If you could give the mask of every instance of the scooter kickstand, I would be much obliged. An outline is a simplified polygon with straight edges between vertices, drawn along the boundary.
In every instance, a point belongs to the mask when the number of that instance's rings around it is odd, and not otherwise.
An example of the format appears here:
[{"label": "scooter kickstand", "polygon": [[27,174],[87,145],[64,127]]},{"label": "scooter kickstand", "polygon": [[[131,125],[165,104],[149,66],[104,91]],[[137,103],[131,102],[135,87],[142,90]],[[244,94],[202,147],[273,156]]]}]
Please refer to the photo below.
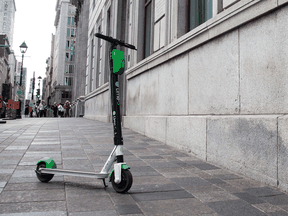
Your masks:
[{"label": "scooter kickstand", "polygon": [[103,183],[105,188],[108,187],[108,186],[105,181],[105,179],[102,179]]}]

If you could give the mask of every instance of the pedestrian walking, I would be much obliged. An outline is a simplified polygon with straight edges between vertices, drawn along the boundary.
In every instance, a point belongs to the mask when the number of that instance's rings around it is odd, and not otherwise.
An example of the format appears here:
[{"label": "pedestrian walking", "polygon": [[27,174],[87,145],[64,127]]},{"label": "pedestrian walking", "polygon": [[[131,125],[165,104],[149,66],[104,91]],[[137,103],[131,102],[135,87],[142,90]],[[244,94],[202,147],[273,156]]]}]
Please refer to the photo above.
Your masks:
[{"label": "pedestrian walking", "polygon": [[43,113],[43,117],[46,117],[47,110],[47,106],[44,100],[43,102],[42,100],[44,109]]},{"label": "pedestrian walking", "polygon": [[38,107],[39,107],[39,113],[40,111],[39,117],[43,117],[44,111],[43,101],[41,101]]},{"label": "pedestrian walking", "polygon": [[64,110],[63,106],[64,105],[60,103],[58,106],[58,111],[59,117],[63,117],[64,115],[65,108]]},{"label": "pedestrian walking", "polygon": [[66,101],[65,105],[64,106],[66,112],[65,113],[65,117],[70,117],[70,112],[71,106],[69,101]]},{"label": "pedestrian walking", "polygon": [[28,118],[29,112],[29,104],[30,103],[26,102],[25,107],[25,117]]},{"label": "pedestrian walking", "polygon": [[40,117],[39,104],[39,102],[37,102],[35,106],[36,117]]},{"label": "pedestrian walking", "polygon": [[53,112],[53,116],[56,117],[57,117],[57,113],[58,109],[56,102],[54,102],[54,103],[51,108],[52,108]]}]

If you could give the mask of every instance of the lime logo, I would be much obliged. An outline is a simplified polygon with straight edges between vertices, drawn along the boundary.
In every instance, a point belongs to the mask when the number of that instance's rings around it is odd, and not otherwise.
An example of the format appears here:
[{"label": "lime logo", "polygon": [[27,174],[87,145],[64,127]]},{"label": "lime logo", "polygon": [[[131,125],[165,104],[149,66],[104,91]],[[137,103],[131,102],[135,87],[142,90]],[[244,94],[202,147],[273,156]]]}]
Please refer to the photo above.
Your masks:
[{"label": "lime logo", "polygon": [[116,87],[119,87],[119,83],[118,80],[115,84]]},{"label": "lime logo", "polygon": [[123,154],[123,148],[121,146],[120,150]]},{"label": "lime logo", "polygon": [[113,115],[116,115],[116,111],[113,111]]}]

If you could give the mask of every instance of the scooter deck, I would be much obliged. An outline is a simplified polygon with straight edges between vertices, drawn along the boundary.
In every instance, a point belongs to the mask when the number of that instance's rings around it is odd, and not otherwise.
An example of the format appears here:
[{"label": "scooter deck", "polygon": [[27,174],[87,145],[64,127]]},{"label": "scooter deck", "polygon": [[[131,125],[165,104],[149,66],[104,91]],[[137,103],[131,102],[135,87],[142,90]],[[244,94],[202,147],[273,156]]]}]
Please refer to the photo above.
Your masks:
[{"label": "scooter deck", "polygon": [[107,173],[101,173],[87,172],[79,171],[69,170],[59,169],[55,169],[39,168],[38,172],[41,174],[56,174],[65,175],[74,176],[87,177],[99,179],[103,179],[107,178],[109,174]]}]

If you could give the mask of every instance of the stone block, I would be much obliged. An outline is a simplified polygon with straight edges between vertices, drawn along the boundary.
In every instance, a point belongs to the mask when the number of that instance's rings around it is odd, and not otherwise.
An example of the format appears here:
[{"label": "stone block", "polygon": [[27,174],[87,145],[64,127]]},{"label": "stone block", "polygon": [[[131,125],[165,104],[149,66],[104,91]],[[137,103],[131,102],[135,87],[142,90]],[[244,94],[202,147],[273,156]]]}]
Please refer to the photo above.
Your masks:
[{"label": "stone block", "polygon": [[167,121],[166,117],[160,116],[150,116],[145,118],[145,135],[149,137],[165,143],[166,135],[166,121]]},{"label": "stone block", "polygon": [[136,132],[143,134],[145,133],[145,117],[137,116],[124,116],[123,119],[124,119],[123,124],[124,127],[129,128]]},{"label": "stone block", "polygon": [[176,116],[174,117],[167,117],[167,128],[166,143],[174,147],[181,148],[190,152],[197,157],[206,160],[206,117],[186,117]]},{"label": "stone block", "polygon": [[223,166],[229,169],[265,183],[267,183],[273,186],[277,186],[277,116],[242,116],[240,117],[212,117],[207,120],[207,161]]},{"label": "stone block", "polygon": [[206,44],[194,50],[189,53],[189,114],[236,114],[239,110],[239,83],[238,60],[238,31],[233,31]]},{"label": "stone block", "polygon": [[188,80],[189,82],[188,73],[188,55],[183,55],[170,61],[165,64],[158,67],[153,70],[154,74],[156,71],[158,74],[158,99],[156,103],[157,107],[156,113],[162,115],[188,115]]},{"label": "stone block", "polygon": [[241,88],[240,92],[241,96],[241,114],[264,114],[268,113],[272,114],[287,113],[288,108],[288,86],[286,85],[288,81],[288,74],[286,73],[288,64],[287,61],[288,54],[287,50],[288,46],[287,44],[288,40],[287,38],[288,30],[287,25],[284,24],[288,17],[287,12],[287,8],[284,9],[266,16],[262,19],[257,20],[246,25],[239,30],[240,37],[239,41],[240,45],[240,70],[241,76],[240,84]]},{"label": "stone block", "polygon": [[288,169],[288,117],[286,114],[284,117],[280,117],[278,120],[278,149],[279,147],[278,154],[278,175],[279,187],[283,190],[288,191],[288,175],[287,177]]}]

